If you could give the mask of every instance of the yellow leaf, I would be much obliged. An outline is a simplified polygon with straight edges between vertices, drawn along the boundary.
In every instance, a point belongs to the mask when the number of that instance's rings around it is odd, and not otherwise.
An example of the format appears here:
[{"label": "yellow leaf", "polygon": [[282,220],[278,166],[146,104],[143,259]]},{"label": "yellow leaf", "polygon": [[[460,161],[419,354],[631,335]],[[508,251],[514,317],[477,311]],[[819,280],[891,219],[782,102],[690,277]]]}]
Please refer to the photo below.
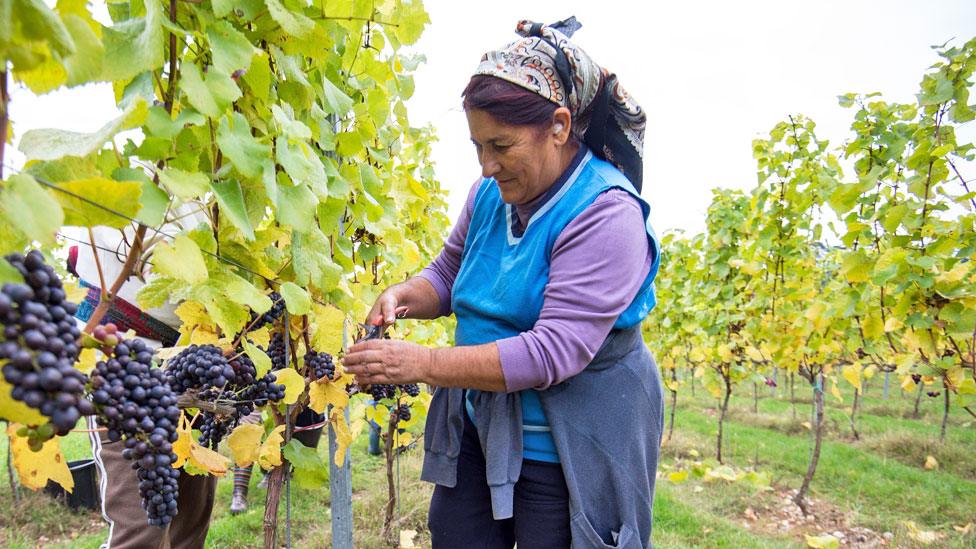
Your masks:
[{"label": "yellow leaf", "polygon": [[696,458],[700,456],[700,454],[697,450],[693,449],[689,449],[691,450],[688,450],[688,455],[692,457]]},{"label": "yellow leaf", "polygon": [[33,490],[44,489],[49,479],[62,486],[69,493],[73,491],[74,481],[60,448],[60,437],[55,437],[45,442],[40,451],[34,452],[29,448],[27,438],[15,436],[21,425],[16,423],[11,423],[8,427],[7,433],[10,441],[13,464],[17,471],[21,484]]},{"label": "yellow leaf", "polygon": [[19,401],[14,400],[11,396],[12,387],[0,374],[0,418],[13,422],[28,425],[37,426],[48,422],[47,418],[40,413],[39,410],[29,407],[25,404]]},{"label": "yellow leaf", "polygon": [[839,542],[838,538],[828,534],[821,536],[815,536],[805,535],[805,540],[809,548],[818,549],[839,549]]},{"label": "yellow leaf", "polygon": [[327,407],[331,405],[335,408],[345,408],[350,400],[345,388],[348,384],[350,377],[344,375],[333,381],[312,382],[309,387],[309,407],[319,413],[325,413]]},{"label": "yellow leaf", "polygon": [[837,386],[836,382],[832,382],[830,390],[832,395],[839,401],[837,402],[843,402],[843,398]]},{"label": "yellow leaf", "polygon": [[898,330],[904,327],[904,325],[898,318],[894,317],[890,317],[885,321],[884,328],[884,332],[888,333]]},{"label": "yellow leaf", "polygon": [[928,455],[925,461],[924,468],[927,470],[935,470],[939,468],[939,463],[934,456]]},{"label": "yellow leaf", "polygon": [[375,406],[371,406],[366,409],[365,414],[367,419],[385,428],[390,416],[389,417],[390,411],[388,407],[382,404],[376,404]]},{"label": "yellow leaf", "polygon": [[903,391],[909,392],[913,392],[917,386],[913,379],[910,375],[906,375],[901,378],[901,387]]},{"label": "yellow leaf", "polygon": [[267,349],[269,345],[270,337],[270,326],[265,326],[263,327],[248,333],[248,338],[256,345],[262,348]]},{"label": "yellow leaf", "polygon": [[258,457],[258,463],[262,469],[269,470],[282,464],[281,449],[281,445],[283,442],[283,438],[282,434],[287,426],[279,425],[270,433],[265,441],[261,446]]},{"label": "yellow leaf", "polygon": [[83,348],[80,353],[78,360],[74,366],[78,370],[87,375],[90,375],[96,364],[100,359],[102,353],[96,349],[90,348]]},{"label": "yellow leaf", "polygon": [[418,547],[414,544],[414,539],[417,535],[417,531],[413,530],[400,530],[400,542],[399,547],[406,549],[410,549]]},{"label": "yellow leaf", "polygon": [[217,476],[224,476],[227,472],[230,460],[224,456],[210,449],[193,442],[190,449],[191,453],[190,463],[212,475]]},{"label": "yellow leaf", "polygon": [[402,448],[408,446],[413,440],[412,436],[410,432],[406,432],[400,433],[398,431],[394,433],[394,444],[395,448]]},{"label": "yellow leaf", "polygon": [[341,310],[331,306],[316,305],[313,306],[314,318],[313,345],[319,352],[328,352],[335,355],[342,349],[342,339],[345,316]]},{"label": "yellow leaf", "polygon": [[941,536],[937,532],[920,530],[913,521],[904,521],[903,523],[908,532],[909,537],[918,542],[924,545],[928,545],[938,541]]},{"label": "yellow leaf", "polygon": [[960,533],[960,534],[964,536],[969,534],[973,530],[974,523],[970,522],[963,526],[953,525],[953,529]]},{"label": "yellow leaf", "polygon": [[338,467],[342,467],[345,459],[348,447],[352,444],[353,438],[345,418],[345,414],[343,408],[334,408],[330,418],[336,437],[337,447],[334,456],[334,460]]},{"label": "yellow leaf", "polygon": [[748,357],[752,360],[758,362],[763,362],[765,359],[760,351],[752,345],[746,347],[745,351]]},{"label": "yellow leaf", "polygon": [[701,348],[695,348],[690,351],[689,355],[689,359],[694,362],[703,362],[705,359],[705,355]]},{"label": "yellow leaf", "polygon": [[192,432],[189,419],[184,415],[180,421],[180,425],[177,430],[179,438],[173,444],[173,452],[178,458],[173,464],[173,468],[179,468],[187,464],[201,471],[218,476],[225,476],[230,461],[229,459],[213,451],[198,444]]},{"label": "yellow leaf", "polygon": [[227,441],[229,447],[234,461],[237,467],[246,467],[252,464],[258,457],[261,447],[261,440],[264,433],[264,429],[261,425],[253,424],[241,424],[228,436]]},{"label": "yellow leaf", "polygon": [[680,484],[684,482],[688,479],[689,474],[687,470],[678,471],[672,472],[668,474],[668,479],[671,483],[676,484]]},{"label": "yellow leaf", "polygon": [[705,474],[704,479],[706,481],[710,481],[719,479],[734,482],[738,478],[734,470],[729,466],[723,465],[709,471]]},{"label": "yellow leaf", "polygon": [[291,368],[285,368],[274,372],[277,380],[274,383],[285,386],[285,395],[282,402],[287,405],[294,404],[304,391],[305,387],[305,379],[295,370]]},{"label": "yellow leaf", "polygon": [[952,270],[943,272],[936,276],[936,281],[942,283],[951,283],[958,282],[964,278],[970,267],[968,263],[960,262]]},{"label": "yellow leaf", "polygon": [[732,362],[734,357],[733,356],[729,344],[720,344],[717,349],[717,353],[720,359],[724,362]]},{"label": "yellow leaf", "polygon": [[883,332],[883,325],[879,316],[869,315],[862,321],[862,330],[866,339],[873,339],[881,336]]},{"label": "yellow leaf", "polygon": [[78,282],[73,283],[63,283],[63,290],[66,296],[65,300],[75,303],[79,303],[85,299],[86,299],[89,289],[81,286]]},{"label": "yellow leaf", "polygon": [[862,368],[859,363],[844,365],[842,369],[842,375],[855,389],[858,394],[862,392],[861,370]]},{"label": "yellow leaf", "polygon": [[806,421],[804,422],[802,422],[801,425],[802,426],[808,430],[812,430],[812,425],[810,422]]}]

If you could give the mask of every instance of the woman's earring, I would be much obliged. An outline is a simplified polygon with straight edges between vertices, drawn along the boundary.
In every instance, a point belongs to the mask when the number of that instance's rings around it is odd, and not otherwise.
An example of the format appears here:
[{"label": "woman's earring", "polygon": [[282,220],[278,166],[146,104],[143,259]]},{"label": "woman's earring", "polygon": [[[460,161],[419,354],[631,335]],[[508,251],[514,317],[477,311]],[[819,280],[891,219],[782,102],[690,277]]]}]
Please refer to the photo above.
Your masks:
[{"label": "woman's earring", "polygon": [[558,122],[554,124],[553,130],[553,134],[559,134],[563,130],[563,126],[562,124]]}]

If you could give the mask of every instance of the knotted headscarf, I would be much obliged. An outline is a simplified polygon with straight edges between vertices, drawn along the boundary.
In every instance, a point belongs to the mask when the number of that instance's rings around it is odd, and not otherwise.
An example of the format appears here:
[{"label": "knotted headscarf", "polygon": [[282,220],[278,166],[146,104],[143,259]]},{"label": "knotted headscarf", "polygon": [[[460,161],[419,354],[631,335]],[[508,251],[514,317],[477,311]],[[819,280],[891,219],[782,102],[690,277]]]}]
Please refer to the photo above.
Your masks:
[{"label": "knotted headscarf", "polygon": [[523,37],[500,50],[487,52],[474,74],[494,76],[526,88],[571,111],[573,131],[597,156],[614,164],[631,182],[639,193],[642,186],[642,155],[646,116],[642,109],[627,93],[619,83],[616,75],[599,66],[581,49],[570,41],[569,37],[582,26],[572,17],[551,25],[545,25],[525,20],[518,22],[516,32]]}]

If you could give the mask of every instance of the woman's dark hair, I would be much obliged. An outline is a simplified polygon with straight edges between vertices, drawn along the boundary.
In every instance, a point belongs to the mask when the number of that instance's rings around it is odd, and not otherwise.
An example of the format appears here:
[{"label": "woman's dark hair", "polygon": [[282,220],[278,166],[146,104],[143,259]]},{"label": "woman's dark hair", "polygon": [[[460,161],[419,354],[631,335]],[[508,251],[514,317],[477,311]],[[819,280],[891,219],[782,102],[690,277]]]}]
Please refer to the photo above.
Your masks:
[{"label": "woman's dark hair", "polygon": [[491,75],[473,75],[462,94],[464,110],[483,110],[501,123],[514,126],[532,126],[541,130],[546,129],[551,125],[557,105],[537,94],[521,86]]}]

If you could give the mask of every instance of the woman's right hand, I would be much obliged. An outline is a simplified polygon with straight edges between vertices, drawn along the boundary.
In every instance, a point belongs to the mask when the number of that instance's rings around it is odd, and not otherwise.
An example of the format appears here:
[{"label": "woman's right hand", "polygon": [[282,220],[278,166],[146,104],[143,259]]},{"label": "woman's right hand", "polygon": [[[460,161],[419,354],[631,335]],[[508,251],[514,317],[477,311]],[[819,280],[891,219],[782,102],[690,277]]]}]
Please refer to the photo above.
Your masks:
[{"label": "woman's right hand", "polygon": [[395,286],[391,286],[382,292],[375,302],[367,316],[366,321],[367,324],[377,326],[385,324],[390,325],[394,323],[397,318],[402,318],[406,313],[408,308],[399,304],[399,299],[396,293]]}]

